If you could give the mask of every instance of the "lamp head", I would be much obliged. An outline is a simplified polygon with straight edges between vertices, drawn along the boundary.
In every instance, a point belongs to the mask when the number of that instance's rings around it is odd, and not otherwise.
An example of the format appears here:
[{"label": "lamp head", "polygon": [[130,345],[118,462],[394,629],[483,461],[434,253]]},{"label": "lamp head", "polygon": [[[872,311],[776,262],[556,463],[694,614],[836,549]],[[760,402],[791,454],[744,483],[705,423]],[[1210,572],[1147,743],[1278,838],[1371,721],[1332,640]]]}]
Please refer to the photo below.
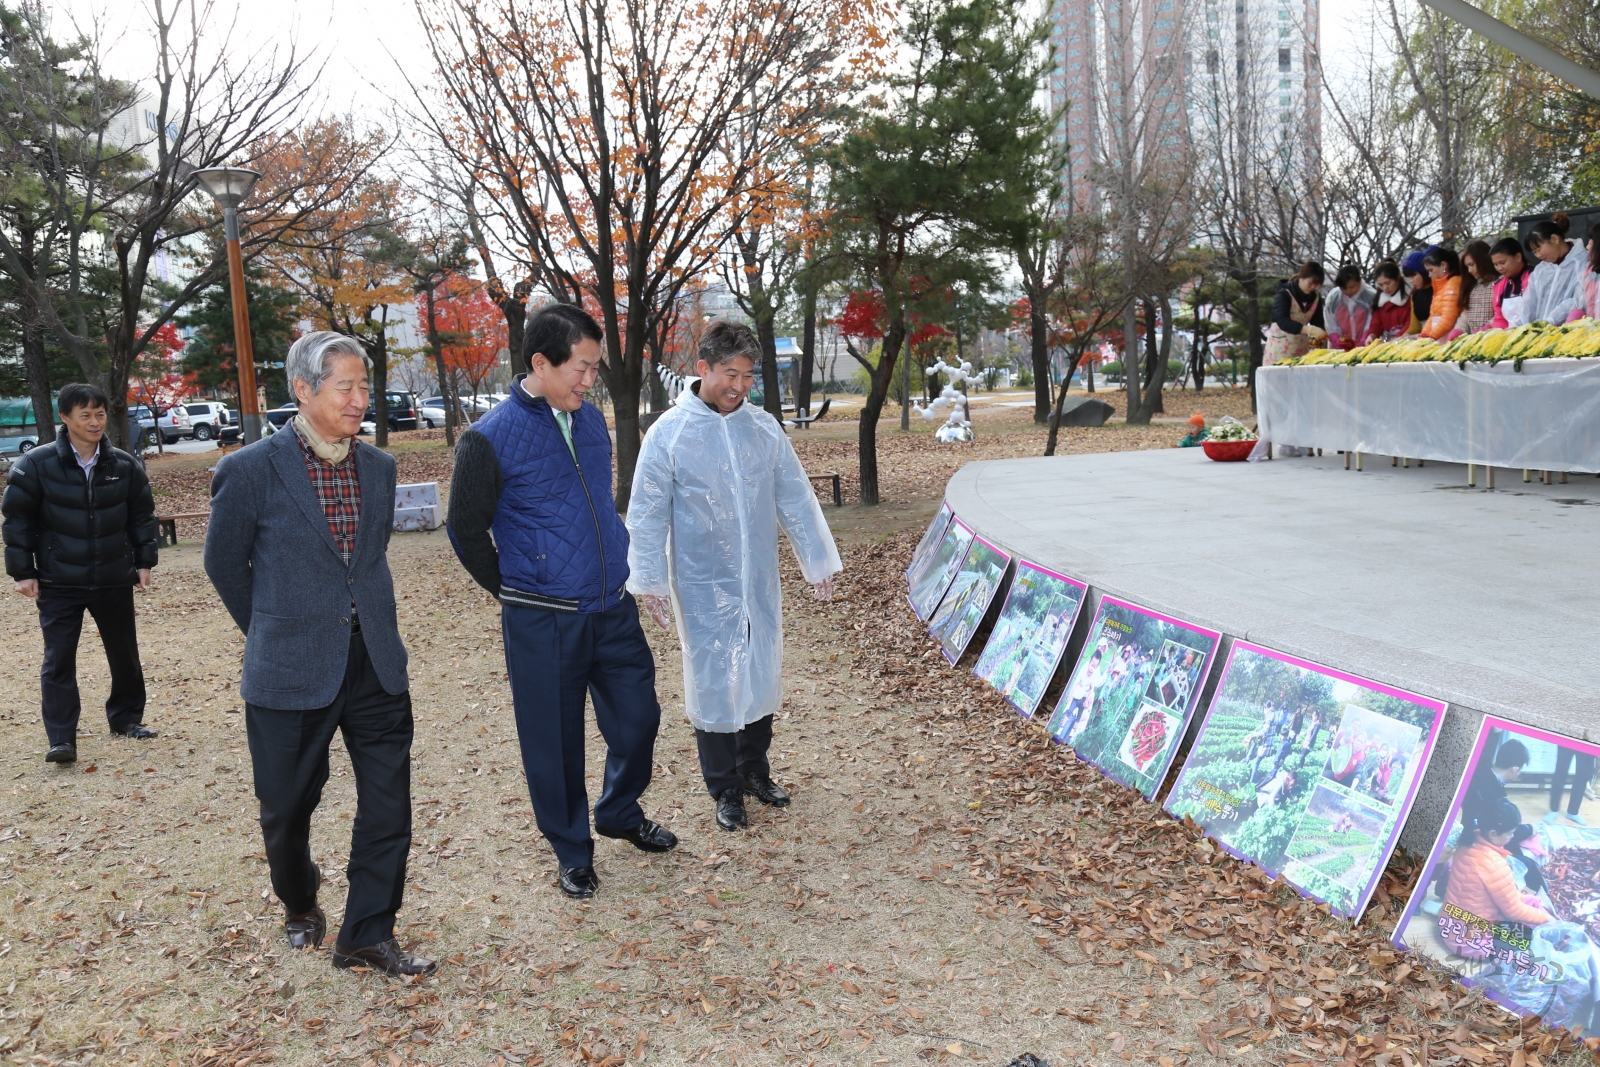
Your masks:
[{"label": "lamp head", "polygon": [[262,175],[259,171],[243,168],[214,167],[198,169],[192,173],[202,187],[224,209],[237,208],[248,195]]}]

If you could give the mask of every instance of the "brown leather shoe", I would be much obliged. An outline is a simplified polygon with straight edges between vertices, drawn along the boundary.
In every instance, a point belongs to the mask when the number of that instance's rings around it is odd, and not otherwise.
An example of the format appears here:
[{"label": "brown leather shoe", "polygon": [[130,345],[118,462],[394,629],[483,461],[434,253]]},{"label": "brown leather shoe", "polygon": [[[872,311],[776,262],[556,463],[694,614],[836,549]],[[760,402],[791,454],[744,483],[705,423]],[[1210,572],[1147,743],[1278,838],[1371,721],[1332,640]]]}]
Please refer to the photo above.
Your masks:
[{"label": "brown leather shoe", "polygon": [[390,977],[424,976],[433,974],[437,969],[436,961],[428,958],[416,956],[402,950],[396,939],[392,938],[384,942],[358,949],[349,949],[336,945],[332,955],[333,967],[340,969],[367,967]]},{"label": "brown leather shoe", "polygon": [[326,918],[320,906],[314,906],[311,910],[303,913],[286,915],[285,930],[291,949],[317,949],[321,947],[326,931]]}]

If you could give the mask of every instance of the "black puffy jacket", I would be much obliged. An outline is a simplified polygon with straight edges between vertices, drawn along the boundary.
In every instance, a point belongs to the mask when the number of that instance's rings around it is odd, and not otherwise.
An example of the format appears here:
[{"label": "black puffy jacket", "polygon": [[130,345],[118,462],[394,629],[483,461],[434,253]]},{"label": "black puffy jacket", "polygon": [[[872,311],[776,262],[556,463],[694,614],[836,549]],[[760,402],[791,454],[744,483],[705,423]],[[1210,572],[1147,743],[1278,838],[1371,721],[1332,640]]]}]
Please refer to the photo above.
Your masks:
[{"label": "black puffy jacket", "polygon": [[18,459],[11,468],[0,507],[7,573],[15,580],[37,579],[43,583],[90,588],[136,585],[138,569],[155,567],[158,556],[158,534],[153,499],[147,476],[130,455],[102,440],[91,483],[87,482],[63,427],[53,446],[37,447]]}]

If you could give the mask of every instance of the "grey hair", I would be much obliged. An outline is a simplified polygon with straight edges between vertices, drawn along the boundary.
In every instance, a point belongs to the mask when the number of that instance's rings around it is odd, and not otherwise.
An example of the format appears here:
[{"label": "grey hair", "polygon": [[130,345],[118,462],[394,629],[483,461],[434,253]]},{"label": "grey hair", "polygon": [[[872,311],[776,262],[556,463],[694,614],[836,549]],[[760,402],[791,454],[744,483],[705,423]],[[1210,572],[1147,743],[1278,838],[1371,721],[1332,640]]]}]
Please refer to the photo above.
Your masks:
[{"label": "grey hair", "polygon": [[371,361],[361,344],[354,338],[331,331],[316,331],[299,337],[290,347],[285,360],[285,374],[291,390],[295,381],[302,381],[310,386],[313,394],[319,393],[322,384],[332,375],[332,359],[336,356],[353,356],[361,359],[370,371]]},{"label": "grey hair", "polygon": [[721,318],[711,323],[700,339],[697,350],[698,359],[713,367],[731,362],[734,358],[745,357],[760,365],[762,358],[760,344],[751,328],[744,324]]}]

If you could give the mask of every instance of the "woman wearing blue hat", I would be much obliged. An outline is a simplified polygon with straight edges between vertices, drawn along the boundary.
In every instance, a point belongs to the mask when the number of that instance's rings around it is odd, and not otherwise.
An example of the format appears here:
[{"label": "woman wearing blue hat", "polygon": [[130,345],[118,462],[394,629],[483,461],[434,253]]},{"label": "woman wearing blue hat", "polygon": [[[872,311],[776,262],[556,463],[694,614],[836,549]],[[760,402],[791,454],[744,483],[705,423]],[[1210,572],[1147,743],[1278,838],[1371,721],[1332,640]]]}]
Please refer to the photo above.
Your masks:
[{"label": "woman wearing blue hat", "polygon": [[1414,251],[1408,254],[1402,262],[1402,270],[1411,292],[1412,320],[1406,334],[1419,334],[1423,325],[1428,322],[1431,316],[1433,292],[1431,279],[1424,266],[1424,258],[1438,249],[1438,245],[1430,245],[1427,249]]}]

